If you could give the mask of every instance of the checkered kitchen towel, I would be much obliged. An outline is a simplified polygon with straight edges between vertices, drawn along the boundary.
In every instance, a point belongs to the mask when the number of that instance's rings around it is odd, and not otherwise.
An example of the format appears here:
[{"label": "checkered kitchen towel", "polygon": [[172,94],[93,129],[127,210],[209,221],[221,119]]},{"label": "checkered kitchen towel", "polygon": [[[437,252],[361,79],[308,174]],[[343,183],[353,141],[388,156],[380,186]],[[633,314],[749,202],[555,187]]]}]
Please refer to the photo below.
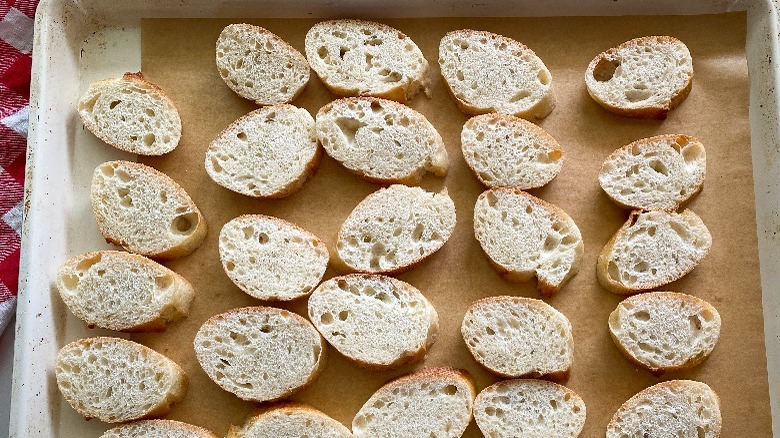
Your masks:
[{"label": "checkered kitchen towel", "polygon": [[23,190],[25,171],[26,139],[27,135],[33,38],[34,15],[38,0],[0,0],[0,219],[0,334],[5,329],[14,312],[17,292],[23,205]]}]

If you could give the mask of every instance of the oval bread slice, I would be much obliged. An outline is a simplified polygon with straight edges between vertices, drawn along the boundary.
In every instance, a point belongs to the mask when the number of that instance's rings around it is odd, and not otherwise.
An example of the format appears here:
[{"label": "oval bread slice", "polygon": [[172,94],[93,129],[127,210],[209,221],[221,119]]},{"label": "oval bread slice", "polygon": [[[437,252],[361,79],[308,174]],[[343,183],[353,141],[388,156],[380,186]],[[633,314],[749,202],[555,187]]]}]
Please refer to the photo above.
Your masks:
[{"label": "oval bread slice", "polygon": [[57,356],[55,371],[58,386],[64,397],[72,407],[87,419],[96,418],[108,424],[164,415],[170,410],[170,405],[179,401],[184,397],[187,389],[187,376],[178,365],[166,357],[138,343],[117,338],[97,337],[72,342],[61,349]]},{"label": "oval bread slice", "polygon": [[664,119],[669,111],[681,103],[691,90],[693,75],[693,68],[691,55],[686,45],[676,38],[665,36],[648,36],[630,40],[600,54],[591,61],[585,73],[585,81],[589,93],[596,102],[608,110],[624,116]]},{"label": "oval bread slice", "polygon": [[401,185],[395,185],[379,190],[367,196],[350,214],[340,228],[336,244],[336,251],[340,263],[350,270],[369,273],[399,273],[410,269],[441,248],[449,238],[454,230],[456,219],[454,203],[445,191],[437,194],[426,191],[418,187],[409,187]]},{"label": "oval bread slice", "polygon": [[465,29],[448,32],[442,39],[439,46],[439,62],[442,76],[459,109],[466,114],[505,113],[528,119],[540,119],[545,117],[554,109],[555,102],[552,86],[552,76],[540,58],[530,49],[519,42],[507,37],[489,32]]},{"label": "oval bread slice", "polygon": [[707,254],[712,244],[711,234],[701,219],[692,211],[687,209],[680,213],[657,211],[645,212],[633,211],[628,219],[605,246],[599,256],[597,263],[597,276],[600,283],[605,289],[618,294],[630,294],[657,288],[677,280],[681,278],[695,268]]},{"label": "oval bread slice", "polygon": [[216,63],[220,76],[231,89],[243,98],[251,100],[262,106],[292,102],[303,90],[310,79],[310,67],[305,57],[299,52],[275,34],[261,27],[245,24],[231,24],[224,28],[216,41]]},{"label": "oval bread slice", "polygon": [[306,33],[305,44],[306,56],[311,66],[329,90],[339,96],[372,96],[395,100],[404,103],[412,98],[421,91],[427,91],[429,64],[416,44],[408,37],[396,29],[381,23],[359,20],[344,19],[325,21],[316,24]]},{"label": "oval bread slice", "polygon": [[248,196],[263,198],[279,198],[287,196],[299,190],[307,179],[315,173],[320,161],[321,153],[318,144],[314,120],[307,110],[290,105],[284,104],[261,108],[251,112],[232,123],[211,143],[206,153],[205,168],[210,177],[218,184],[230,190]]},{"label": "oval bread slice", "polygon": [[219,252],[223,267],[229,278],[242,290],[253,297],[263,300],[291,300],[309,295],[321,280],[328,265],[329,253],[324,243],[317,237],[294,224],[278,218],[262,215],[244,215],[230,221],[223,226],[219,238]]},{"label": "oval bread slice", "polygon": [[614,415],[607,427],[606,438],[641,437],[647,436],[713,438],[720,437],[722,420],[718,395],[707,385],[700,382],[685,380],[673,380],[654,385],[638,393],[622,405]]},{"label": "oval bread slice", "polygon": [[509,378],[547,376],[554,379],[567,379],[573,360],[573,352],[574,348],[571,325],[568,319],[561,313],[543,301],[529,298],[499,296],[477,300],[470,305],[464,316],[460,332],[470,352],[479,363],[498,375]]},{"label": "oval bread slice", "polygon": [[622,301],[609,316],[609,327],[612,338],[616,345],[629,360],[659,375],[665,372],[691,368],[705,360],[713,350],[720,334],[721,320],[718,311],[706,301],[689,295],[671,292],[654,292],[632,296]]},{"label": "oval bread slice", "polygon": [[160,88],[148,81],[139,73],[125,73],[121,79],[110,78],[92,83],[78,102],[78,113],[87,129],[108,144],[126,152],[142,155],[161,155],[169,152],[176,148],[181,137],[182,125],[179,114],[173,103]]},{"label": "oval bread slice", "polygon": [[461,134],[462,151],[465,161],[483,185],[490,187],[511,187],[525,190],[540,187],[550,182],[562,169],[564,153],[557,141],[541,128],[532,123],[520,118],[503,114],[493,113],[473,117],[464,124]]},{"label": "oval bread slice", "polygon": [[250,418],[241,427],[231,426],[226,438],[295,438],[306,437],[329,438],[352,438],[353,436],[349,429],[337,421],[318,410],[306,405],[298,403],[286,403],[276,406]]},{"label": "oval bread slice", "polygon": [[685,135],[668,134],[656,136],[635,141],[613,152],[604,162],[599,173],[599,184],[612,200],[624,208],[648,210],[666,210],[673,211],[693,197],[702,189],[706,172],[706,155],[704,147],[697,138]]},{"label": "oval bread slice", "polygon": [[194,296],[194,289],[186,279],[167,268],[143,256],[119,251],[100,251],[83,254],[69,259],[58,271],[56,285],[63,300],[74,315],[85,321],[90,328],[98,327],[122,331],[156,331],[165,329],[167,323],[175,321],[188,315],[191,302]]},{"label": "oval bread slice", "polygon": [[354,274],[333,278],[322,283],[312,294],[308,302],[308,317],[327,341],[343,355],[361,365],[376,369],[386,369],[423,359],[429,347],[434,343],[438,333],[438,314],[425,297],[415,288],[409,284],[393,278],[379,275]]},{"label": "oval bread slice", "polygon": [[208,430],[182,422],[170,420],[142,420],[113,428],[105,432],[100,438],[219,438],[216,434]]},{"label": "oval bread slice", "polygon": [[484,436],[495,438],[539,438],[543,437],[566,438],[577,438],[584,427],[586,416],[586,405],[579,395],[567,387],[543,380],[527,379],[515,379],[496,383],[484,389],[477,395],[474,405],[474,415],[477,424]]},{"label": "oval bread slice", "polygon": [[212,317],[203,324],[195,336],[194,346],[197,359],[206,374],[223,389],[236,395],[243,400],[259,402],[278,400],[301,390],[313,382],[323,367],[326,352],[324,341],[314,327],[303,317],[282,309],[267,307],[246,307],[232,310]]},{"label": "oval bread slice", "polygon": [[543,295],[549,296],[555,293],[572,277],[577,273],[584,250],[584,246],[579,229],[572,219],[559,208],[518,189],[502,188],[494,188],[484,192],[478,197],[474,212],[474,231],[477,239],[491,262],[501,275],[509,280],[521,282],[527,281],[536,276],[538,288]]},{"label": "oval bread slice", "polygon": [[348,169],[372,182],[383,184],[400,183],[416,186],[427,171],[439,176],[446,175],[448,167],[448,155],[441,137],[424,115],[402,104],[385,99],[361,97],[336,100],[321,108],[316,117],[317,135],[326,152]]},{"label": "oval bread slice", "polygon": [[450,368],[427,368],[411,374],[405,375],[389,382],[376,391],[353,418],[352,431],[356,438],[434,437],[441,438],[454,438],[461,437],[472,418],[473,403],[476,393],[473,380],[466,371]]}]

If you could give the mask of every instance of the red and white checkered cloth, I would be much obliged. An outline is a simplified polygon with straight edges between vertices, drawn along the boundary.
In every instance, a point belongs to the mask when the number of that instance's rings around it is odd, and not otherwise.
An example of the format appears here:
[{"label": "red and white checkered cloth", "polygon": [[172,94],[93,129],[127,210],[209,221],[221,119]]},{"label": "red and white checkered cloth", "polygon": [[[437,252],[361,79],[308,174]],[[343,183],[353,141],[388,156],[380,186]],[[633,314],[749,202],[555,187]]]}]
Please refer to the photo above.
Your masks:
[{"label": "red and white checkered cloth", "polygon": [[0,334],[5,329],[14,312],[17,292],[21,236],[23,217],[23,194],[28,122],[30,83],[32,58],[34,15],[38,0],[0,0],[0,219]]}]

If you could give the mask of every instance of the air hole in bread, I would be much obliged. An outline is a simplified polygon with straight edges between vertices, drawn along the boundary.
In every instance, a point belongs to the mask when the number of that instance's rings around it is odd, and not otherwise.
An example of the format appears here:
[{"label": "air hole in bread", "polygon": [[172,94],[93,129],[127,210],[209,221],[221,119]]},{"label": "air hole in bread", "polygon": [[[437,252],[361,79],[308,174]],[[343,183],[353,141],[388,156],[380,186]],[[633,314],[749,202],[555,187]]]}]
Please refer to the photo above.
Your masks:
[{"label": "air hole in bread", "polygon": [[175,217],[171,224],[171,230],[174,234],[183,235],[187,235],[192,234],[197,227],[199,220],[197,212],[191,212],[184,214]]},{"label": "air hole in bread", "polygon": [[287,86],[284,86],[280,88],[280,92],[284,94],[286,94],[288,91],[289,90]]},{"label": "air hole in bread", "polygon": [[692,331],[700,331],[702,328],[702,323],[698,316],[696,315],[692,315],[688,317],[690,326]]},{"label": "air hole in bread", "polygon": [[173,284],[174,280],[173,276],[169,275],[164,275],[155,278],[155,283],[158,288],[163,290],[168,288]]},{"label": "air hole in bread", "polygon": [[259,233],[258,236],[258,242],[261,244],[265,244],[269,242],[269,236],[265,233]]},{"label": "air hole in bread", "polygon": [[[696,161],[702,157],[703,153],[703,149],[700,144],[694,144],[692,145],[684,146],[682,150],[683,159],[687,162],[691,162]],[[678,138],[678,144],[680,141]]]},{"label": "air hole in bread", "polygon": [[605,82],[611,80],[614,76],[616,70],[620,65],[620,60],[609,60],[605,58],[601,58],[594,68],[593,71],[593,75],[596,80],[600,82]]},{"label": "air hole in bread", "polygon": [[355,136],[357,131],[362,127],[366,126],[366,124],[351,118],[341,117],[337,118],[335,122],[338,127],[346,138],[347,142],[351,144],[355,142]]},{"label": "air hole in bread", "polygon": [[328,53],[328,51],[326,47],[322,46],[317,49],[317,53],[318,55],[321,59],[325,59]]},{"label": "air hole in bread", "polygon": [[676,234],[682,239],[686,241],[690,239],[690,233],[683,225],[673,221],[669,221],[669,225]]},{"label": "air hole in bread", "polygon": [[608,264],[608,274],[611,280],[618,282],[620,279],[619,270],[617,265],[614,261],[610,260]]},{"label": "air hole in bread", "polygon": [[339,56],[342,60],[343,59],[346,53],[350,51],[350,49],[346,47],[342,46],[340,47]]},{"label": "air hole in bread", "polygon": [[148,146],[152,146],[156,139],[155,135],[152,133],[148,133],[143,136],[143,140],[145,145]]},{"label": "air hole in bread", "polygon": [[102,258],[102,253],[98,253],[90,257],[84,259],[77,264],[75,268],[77,271],[82,272],[86,271],[96,264],[100,262]]},{"label": "air hole in bread", "polygon": [[237,134],[237,138],[243,141],[247,141],[247,134],[244,132],[240,132]]},{"label": "air hole in bread", "polygon": [[640,102],[649,99],[652,95],[652,91],[648,90],[628,90],[624,92],[626,99],[630,102]]},{"label": "air hole in bread", "polygon": [[650,314],[646,311],[638,311],[633,314],[632,317],[637,320],[642,321],[649,321],[650,317]]},{"label": "air hole in bread", "polygon": [[68,274],[61,277],[61,281],[63,285],[66,289],[71,290],[75,289],[79,282],[79,276],[75,275]]},{"label": "air hole in bread", "polygon": [[531,94],[530,90],[524,89],[520,89],[510,100],[510,102],[516,102],[526,98],[530,96]]},{"label": "air hole in bread", "polygon": [[349,315],[349,312],[347,311],[340,311],[338,315],[339,320],[344,321],[346,321]]},{"label": "air hole in bread", "polygon": [[421,238],[425,228],[423,224],[419,223],[418,223],[413,231],[412,236],[412,237],[414,241],[419,241]]},{"label": "air hole in bread", "polygon": [[123,102],[120,100],[115,100],[117,101],[112,101],[109,106],[110,109],[113,109],[117,106]]},{"label": "air hole in bread", "polygon": [[454,395],[458,392],[458,388],[454,385],[447,385],[442,388],[442,393],[446,395]]},{"label": "air hole in bread", "polygon": [[542,85],[547,85],[551,82],[551,78],[549,72],[545,70],[540,70],[537,74],[537,78]]}]

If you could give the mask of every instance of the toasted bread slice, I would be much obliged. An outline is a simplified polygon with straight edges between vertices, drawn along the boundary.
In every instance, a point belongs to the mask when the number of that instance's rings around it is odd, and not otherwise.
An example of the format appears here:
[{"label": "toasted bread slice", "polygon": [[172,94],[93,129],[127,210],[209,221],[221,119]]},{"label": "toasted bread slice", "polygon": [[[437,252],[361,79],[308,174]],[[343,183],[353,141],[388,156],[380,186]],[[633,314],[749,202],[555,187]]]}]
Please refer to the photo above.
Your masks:
[{"label": "toasted bread slice", "polygon": [[107,242],[119,245],[132,252],[158,259],[170,259],[186,256],[200,246],[205,237],[207,229],[206,223],[200,211],[183,188],[166,175],[146,165],[127,161],[112,161],[101,164],[95,169],[91,185],[91,199],[92,209],[102,234]]},{"label": "toasted bread slice", "polygon": [[416,186],[427,171],[439,176],[446,175],[448,167],[448,155],[441,137],[424,115],[404,105],[389,100],[369,97],[338,99],[321,108],[316,116],[317,135],[326,152],[348,169],[372,182],[383,184],[400,183]]},{"label": "toasted bread slice", "polygon": [[645,212],[633,211],[628,219],[605,246],[599,256],[597,263],[597,276],[600,283],[605,289],[617,294],[631,294],[657,288],[677,280],[681,278],[695,268],[707,254],[712,244],[711,234],[701,219],[692,211],[687,209],[680,213],[657,211]]},{"label": "toasted bread slice", "polygon": [[170,406],[183,398],[187,389],[187,377],[181,367],[166,357],[138,343],[117,338],[105,337],[95,337],[72,342],[61,349],[57,356],[55,371],[58,386],[64,397],[72,407],[87,419],[95,418],[108,423],[122,422],[164,415],[170,410]]},{"label": "toasted bread slice", "polygon": [[231,426],[226,438],[298,438],[305,437],[328,438],[352,438],[353,436],[349,429],[337,421],[318,410],[304,404],[287,402],[274,406],[250,418],[241,427]]},{"label": "toasted bread slice", "polygon": [[219,438],[216,434],[208,430],[182,422],[170,420],[142,420],[113,428],[105,432],[100,438]]}]

